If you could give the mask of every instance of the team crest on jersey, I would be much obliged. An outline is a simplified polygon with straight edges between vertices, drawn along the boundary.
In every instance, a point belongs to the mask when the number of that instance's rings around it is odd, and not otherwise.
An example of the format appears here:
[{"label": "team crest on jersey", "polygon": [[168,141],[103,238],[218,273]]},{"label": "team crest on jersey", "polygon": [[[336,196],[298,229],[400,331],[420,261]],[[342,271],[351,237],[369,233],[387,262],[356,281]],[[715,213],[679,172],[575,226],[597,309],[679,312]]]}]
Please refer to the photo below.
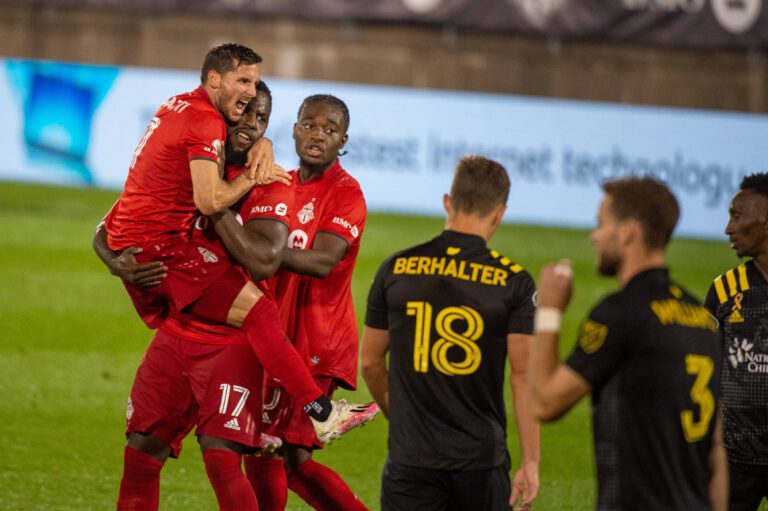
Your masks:
[{"label": "team crest on jersey", "polygon": [[308,238],[307,233],[300,229],[296,229],[289,234],[287,242],[287,247],[291,249],[298,250],[303,250],[307,246]]},{"label": "team crest on jersey", "polygon": [[203,247],[198,247],[198,252],[202,255],[204,262],[209,263],[214,263],[218,262],[218,258],[216,254],[207,249]]},{"label": "team crest on jersey", "polygon": [[311,221],[314,217],[314,199],[303,206],[297,214],[297,216],[301,224],[306,224]]},{"label": "team crest on jersey", "polygon": [[584,352],[590,355],[600,349],[604,342],[608,331],[608,327],[592,320],[587,319],[581,326],[579,334],[579,343]]}]

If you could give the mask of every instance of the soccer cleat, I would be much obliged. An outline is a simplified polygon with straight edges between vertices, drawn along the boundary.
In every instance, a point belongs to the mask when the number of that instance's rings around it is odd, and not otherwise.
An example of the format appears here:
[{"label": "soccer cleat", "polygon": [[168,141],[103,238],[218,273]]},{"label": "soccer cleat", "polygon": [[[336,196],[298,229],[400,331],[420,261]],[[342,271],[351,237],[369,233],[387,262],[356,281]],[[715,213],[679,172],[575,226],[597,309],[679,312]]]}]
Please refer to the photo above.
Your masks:
[{"label": "soccer cleat", "polygon": [[273,453],[282,447],[283,443],[282,439],[278,437],[264,433],[261,433],[260,443],[261,453]]},{"label": "soccer cleat", "polygon": [[338,439],[346,433],[355,428],[362,426],[373,419],[380,411],[379,406],[375,403],[361,404],[349,404],[343,399],[336,401],[331,401],[332,405],[332,410],[326,421],[322,422],[317,421],[311,418],[318,440],[323,443],[329,443],[333,440]]}]

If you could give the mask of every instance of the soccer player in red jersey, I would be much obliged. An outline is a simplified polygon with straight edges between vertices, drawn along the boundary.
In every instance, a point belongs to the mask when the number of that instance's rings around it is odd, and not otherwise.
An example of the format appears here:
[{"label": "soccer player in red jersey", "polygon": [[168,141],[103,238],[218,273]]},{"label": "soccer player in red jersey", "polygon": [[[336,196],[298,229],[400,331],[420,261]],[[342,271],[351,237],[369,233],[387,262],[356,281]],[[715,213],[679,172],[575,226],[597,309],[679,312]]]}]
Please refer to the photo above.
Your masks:
[{"label": "soccer player in red jersey", "polygon": [[[204,320],[171,308],[151,344],[138,370],[129,399],[125,467],[117,509],[156,509],[159,497],[159,472],[169,456],[178,457],[184,436],[196,425],[198,438],[206,457],[206,466],[221,509],[256,509],[255,496],[239,465],[239,455],[259,445],[262,401],[262,372],[260,363],[242,331],[233,327]],[[237,204],[250,233],[249,242],[255,261],[249,265],[252,272],[265,277],[276,269],[280,259],[268,254],[279,254],[286,241],[288,204],[292,202],[293,190],[282,182],[256,188]],[[247,107],[239,124],[228,128],[227,157],[231,164],[226,171],[231,180],[242,172],[247,150],[264,134],[271,108],[269,89],[260,82],[257,97]],[[159,285],[167,274],[162,262],[139,264],[135,261],[136,247],[118,253],[111,251],[107,244],[107,233],[102,224],[94,239],[94,247],[112,273],[141,288],[147,289]],[[207,218],[199,216],[192,237],[213,252],[226,257],[226,253]],[[231,451],[237,458],[237,464],[216,464],[218,458],[232,458]]]},{"label": "soccer player in red jersey", "polygon": [[[316,382],[330,397],[338,386],[355,389],[357,381],[358,333],[350,288],[352,275],[366,218],[366,205],[360,186],[341,166],[338,155],[348,140],[349,113],[346,104],[334,96],[316,95],[306,98],[300,108],[293,133],[301,167],[293,173],[292,185],[295,190],[295,212],[291,215],[287,249],[283,256],[281,268],[275,276],[275,290],[285,331],[309,365]],[[287,444],[278,457],[245,457],[246,472],[255,489],[262,510],[284,510],[288,487],[314,508],[320,510],[357,510],[366,508],[334,470],[312,460],[312,450],[321,447],[311,425],[294,399],[286,395],[275,381],[268,378],[265,400],[266,433],[283,437]],[[373,405],[363,412],[372,418],[379,410]]]},{"label": "soccer player in red jersey", "polygon": [[[348,408],[335,406],[313,381],[301,359],[285,338],[280,328],[278,311],[241,269],[223,253],[216,253],[215,246],[192,238],[195,214],[214,214],[229,206],[256,184],[255,171],[244,172],[228,182],[219,176],[218,154],[226,134],[225,118],[230,122],[237,122],[255,93],[261,58],[250,49],[234,44],[225,44],[212,49],[206,57],[202,71],[202,86],[191,93],[171,98],[159,108],[147,132],[135,152],[125,190],[106,219],[109,248],[117,252],[130,247],[141,247],[141,253],[134,252],[137,261],[160,260],[167,274],[158,285],[148,290],[125,283],[140,315],[150,327],[157,327],[169,310],[190,313],[202,319],[228,324],[241,330],[262,364],[278,377],[293,396],[302,403],[322,436],[333,438],[346,428],[351,414]],[[256,498],[244,491],[239,449],[225,438],[199,434],[207,471],[222,509],[256,509]],[[149,508],[157,504],[142,498],[145,489],[156,487],[162,463],[146,444],[148,435],[129,435],[125,458],[125,469],[118,508],[122,509]],[[174,361],[159,351],[153,358],[158,363],[153,374],[163,376]],[[164,382],[152,381],[141,384],[137,376],[137,384],[146,388],[162,387]],[[241,411],[250,392],[243,392],[236,409]],[[162,424],[152,423],[146,427],[153,431],[162,431]],[[156,404],[148,397],[148,410]],[[227,404],[222,397],[221,410]]]}]

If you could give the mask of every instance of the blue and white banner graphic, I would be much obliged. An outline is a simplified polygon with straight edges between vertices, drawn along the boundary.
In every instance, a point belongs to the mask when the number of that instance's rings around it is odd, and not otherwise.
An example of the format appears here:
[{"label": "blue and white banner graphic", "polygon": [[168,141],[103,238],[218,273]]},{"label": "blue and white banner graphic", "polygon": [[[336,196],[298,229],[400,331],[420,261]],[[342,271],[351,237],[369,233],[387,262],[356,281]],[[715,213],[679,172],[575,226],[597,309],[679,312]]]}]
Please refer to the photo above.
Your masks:
[{"label": "blue and white banner graphic", "polygon": [[[529,98],[510,96],[266,78],[275,98],[268,136],[274,140],[278,162],[290,169],[297,164],[291,132],[301,100],[309,94],[330,93],[344,99],[351,111],[348,152],[342,163],[361,183],[371,211],[442,214],[442,194],[448,191],[454,166],[462,154],[477,153],[500,161],[508,170],[513,183],[506,220],[549,225],[592,226],[601,195],[600,184],[605,178],[649,174],[668,182],[681,202],[683,215],[677,234],[701,237],[722,237],[729,202],[744,174],[768,169],[768,116]],[[0,107],[4,120],[0,127],[4,157],[0,163],[0,179],[118,188],[122,187],[133,152],[156,108],[170,96],[196,88],[200,76],[195,72],[94,66],[31,61],[0,60]]]}]

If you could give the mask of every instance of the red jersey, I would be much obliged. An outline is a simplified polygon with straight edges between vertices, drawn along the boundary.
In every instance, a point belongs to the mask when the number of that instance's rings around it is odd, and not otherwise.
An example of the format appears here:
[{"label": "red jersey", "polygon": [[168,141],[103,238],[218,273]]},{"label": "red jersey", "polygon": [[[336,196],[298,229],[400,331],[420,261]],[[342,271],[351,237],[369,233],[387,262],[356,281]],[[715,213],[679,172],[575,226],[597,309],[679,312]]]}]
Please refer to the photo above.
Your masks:
[{"label": "red jersey", "polygon": [[326,232],[340,237],[348,243],[348,250],[329,275],[322,279],[280,270],[275,275],[275,290],[285,332],[293,340],[298,352],[307,356],[312,374],[335,377],[343,381],[345,387],[355,388],[357,379],[358,333],[351,292],[351,279],[366,218],[366,204],[358,182],[344,170],[338,161],[335,165],[318,176],[304,183],[300,183],[297,172],[293,171],[293,187],[295,191],[295,210],[290,219],[288,247],[299,250],[312,247],[317,232]]},{"label": "red jersey", "polygon": [[[271,219],[289,225],[290,216],[293,212],[294,198],[294,187],[279,183],[273,183],[269,185],[254,187],[246,196],[231,207],[238,219],[243,225],[254,219]],[[178,337],[194,342],[212,344],[248,344],[247,338],[241,330],[227,325],[208,321],[172,310],[160,328]],[[198,216],[195,222],[192,237],[193,242],[208,247],[213,253],[224,254],[231,258],[234,264],[240,264],[229,255],[208,218],[204,216]],[[269,281],[257,281],[256,284],[269,299],[276,300]],[[242,167],[227,167],[227,179],[231,180],[243,171]]]},{"label": "red jersey", "polygon": [[130,246],[145,246],[149,240],[166,240],[170,238],[186,238],[189,234],[197,212],[194,202],[190,166],[190,161],[196,159],[217,160],[217,149],[226,138],[226,127],[223,117],[213,105],[207,93],[201,86],[192,92],[173,97],[160,106],[134,153],[124,190],[107,221],[108,243],[111,249],[120,250]]}]

